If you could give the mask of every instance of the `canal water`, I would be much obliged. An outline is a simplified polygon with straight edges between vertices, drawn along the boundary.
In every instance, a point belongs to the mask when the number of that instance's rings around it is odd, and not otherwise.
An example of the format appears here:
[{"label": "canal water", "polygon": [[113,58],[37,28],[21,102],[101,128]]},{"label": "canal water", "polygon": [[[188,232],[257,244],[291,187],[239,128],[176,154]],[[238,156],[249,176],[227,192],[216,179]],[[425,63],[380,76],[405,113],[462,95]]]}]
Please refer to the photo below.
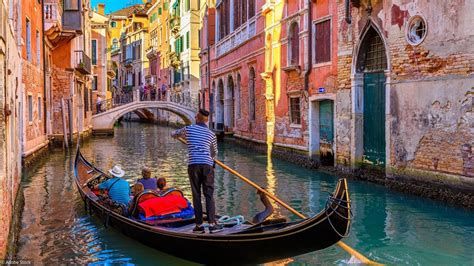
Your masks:
[{"label": "canal water", "polygon": [[[52,152],[35,168],[24,174],[22,185],[25,202],[21,223],[21,229],[16,257],[20,259],[28,259],[43,265],[72,264],[86,264],[97,265],[110,264],[147,265],[191,265],[192,263],[154,250],[119,233],[112,228],[105,228],[102,221],[85,213],[83,203],[73,181],[73,153]],[[386,264],[435,265],[474,265],[474,213],[435,202],[390,191],[381,186],[359,181],[349,180],[350,193],[354,215],[354,219],[350,235],[344,241],[373,260]],[[173,129],[159,126],[130,123],[117,128],[113,138],[95,138],[83,145],[83,154],[102,169],[108,169],[114,164],[121,164],[127,172],[127,178],[131,183],[138,177],[143,166],[152,167],[153,175],[166,177],[171,185],[182,189],[187,197],[191,198],[186,169],[186,151],[185,146],[169,137]],[[309,216],[317,213],[323,208],[329,194],[335,187],[336,177],[328,174],[309,170],[228,144],[219,145],[219,159],[275,194],[299,211]],[[221,169],[216,168],[216,201],[218,214],[243,215],[249,219],[263,208],[253,188]],[[341,266],[350,262],[350,256],[337,246],[288,259],[281,263],[293,265],[337,264]],[[276,205],[276,215],[294,219],[298,218]]]}]

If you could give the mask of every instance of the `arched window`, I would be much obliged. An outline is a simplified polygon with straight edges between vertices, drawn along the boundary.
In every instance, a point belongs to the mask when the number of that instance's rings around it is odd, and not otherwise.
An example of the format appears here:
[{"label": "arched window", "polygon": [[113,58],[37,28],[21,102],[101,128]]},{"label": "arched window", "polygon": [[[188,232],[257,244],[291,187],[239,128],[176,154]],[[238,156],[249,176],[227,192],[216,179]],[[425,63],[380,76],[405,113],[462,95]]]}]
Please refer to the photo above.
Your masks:
[{"label": "arched window", "polygon": [[255,102],[255,71],[253,67],[250,69],[249,78],[249,119],[252,121],[254,121],[256,117]]},{"label": "arched window", "polygon": [[288,62],[290,66],[295,66],[299,65],[299,27],[297,22],[293,22],[290,27],[289,33],[288,46],[288,58],[289,62]]}]

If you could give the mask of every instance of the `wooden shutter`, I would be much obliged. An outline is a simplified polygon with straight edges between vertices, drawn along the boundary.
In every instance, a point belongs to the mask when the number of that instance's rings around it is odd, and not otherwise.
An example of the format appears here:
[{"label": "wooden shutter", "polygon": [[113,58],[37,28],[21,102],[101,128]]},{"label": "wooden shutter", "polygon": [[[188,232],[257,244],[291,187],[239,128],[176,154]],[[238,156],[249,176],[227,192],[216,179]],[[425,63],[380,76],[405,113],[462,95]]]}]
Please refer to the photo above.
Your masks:
[{"label": "wooden shutter", "polygon": [[328,62],[330,61],[330,48],[331,44],[330,25],[330,20],[327,20],[316,24],[315,41],[315,63],[319,63]]}]

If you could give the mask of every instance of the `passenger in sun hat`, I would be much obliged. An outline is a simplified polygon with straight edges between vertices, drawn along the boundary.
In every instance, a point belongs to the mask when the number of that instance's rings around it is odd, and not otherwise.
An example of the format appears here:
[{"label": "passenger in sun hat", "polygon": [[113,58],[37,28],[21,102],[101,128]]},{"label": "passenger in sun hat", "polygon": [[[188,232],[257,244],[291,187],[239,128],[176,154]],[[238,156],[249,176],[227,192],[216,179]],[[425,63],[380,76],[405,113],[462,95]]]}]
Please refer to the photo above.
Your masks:
[{"label": "passenger in sun hat", "polygon": [[130,186],[128,182],[122,178],[125,174],[120,165],[116,165],[108,171],[113,177],[103,182],[96,187],[102,190],[107,190],[110,199],[118,203],[123,204],[128,206],[130,199]]}]

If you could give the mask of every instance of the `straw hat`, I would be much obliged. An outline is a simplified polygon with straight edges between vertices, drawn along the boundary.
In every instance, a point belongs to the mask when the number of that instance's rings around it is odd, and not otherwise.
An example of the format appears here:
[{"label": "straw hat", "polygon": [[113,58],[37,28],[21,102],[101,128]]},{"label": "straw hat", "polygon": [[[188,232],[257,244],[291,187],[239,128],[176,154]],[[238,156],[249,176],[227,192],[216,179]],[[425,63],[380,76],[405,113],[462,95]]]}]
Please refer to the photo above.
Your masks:
[{"label": "straw hat", "polygon": [[113,175],[115,177],[123,177],[125,175],[125,171],[122,170],[120,165],[115,165],[111,170],[110,168],[109,173]]}]

